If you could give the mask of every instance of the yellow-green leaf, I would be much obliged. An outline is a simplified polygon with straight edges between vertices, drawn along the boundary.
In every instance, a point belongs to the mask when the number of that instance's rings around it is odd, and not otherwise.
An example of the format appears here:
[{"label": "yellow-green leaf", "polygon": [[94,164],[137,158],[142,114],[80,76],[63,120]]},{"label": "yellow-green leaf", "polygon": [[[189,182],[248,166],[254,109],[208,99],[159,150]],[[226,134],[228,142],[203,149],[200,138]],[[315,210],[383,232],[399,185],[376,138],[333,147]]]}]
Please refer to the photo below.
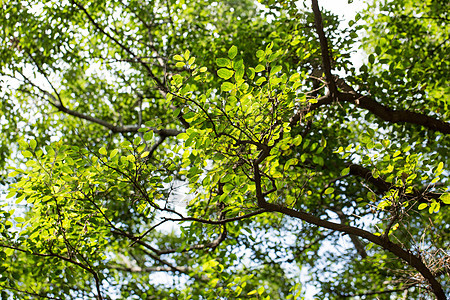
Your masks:
[{"label": "yellow-green leaf", "polygon": [[428,205],[427,203],[421,203],[418,207],[419,210],[421,210],[425,209]]},{"label": "yellow-green leaf", "polygon": [[330,194],[334,192],[334,188],[331,187],[327,188],[324,192],[324,194]]},{"label": "yellow-green leaf", "polygon": [[230,60],[227,58],[217,58],[216,60],[216,64],[220,67],[226,67],[230,64]]},{"label": "yellow-green leaf", "polygon": [[233,84],[229,82],[224,82],[223,84],[222,82],[221,89],[222,91],[226,92],[232,90],[234,88],[234,84]]},{"label": "yellow-green leaf", "polygon": [[26,158],[32,157],[33,156],[31,152],[30,151],[24,150],[23,152],[22,150],[22,155]]},{"label": "yellow-green leaf", "polygon": [[178,55],[175,55],[173,58],[175,59],[173,60],[182,61],[184,60],[182,56]]},{"label": "yellow-green leaf", "polygon": [[446,194],[441,195],[439,199],[445,204],[450,204],[450,193],[446,193]]},{"label": "yellow-green leaf", "polygon": [[265,70],[265,67],[262,65],[260,64],[256,66],[255,71],[256,72],[260,72]]},{"label": "yellow-green leaf", "polygon": [[230,59],[234,59],[237,53],[237,47],[233,45],[229,50],[228,53],[228,55]]},{"label": "yellow-green leaf", "polygon": [[222,68],[217,71],[218,76],[226,80],[232,77],[234,73],[234,71],[224,68]]},{"label": "yellow-green leaf", "polygon": [[30,147],[33,151],[35,149],[37,144],[35,140],[34,139],[30,141]]},{"label": "yellow-green leaf", "polygon": [[442,170],[444,165],[443,162],[439,162],[439,163],[435,171],[435,174],[440,175],[440,174]]},{"label": "yellow-green leaf", "polygon": [[341,172],[341,176],[345,176],[349,174],[350,170],[350,168],[344,168]]},{"label": "yellow-green leaf", "polygon": [[112,158],[116,156],[118,152],[118,149],[116,149],[112,150],[112,152],[110,154],[110,158]]}]

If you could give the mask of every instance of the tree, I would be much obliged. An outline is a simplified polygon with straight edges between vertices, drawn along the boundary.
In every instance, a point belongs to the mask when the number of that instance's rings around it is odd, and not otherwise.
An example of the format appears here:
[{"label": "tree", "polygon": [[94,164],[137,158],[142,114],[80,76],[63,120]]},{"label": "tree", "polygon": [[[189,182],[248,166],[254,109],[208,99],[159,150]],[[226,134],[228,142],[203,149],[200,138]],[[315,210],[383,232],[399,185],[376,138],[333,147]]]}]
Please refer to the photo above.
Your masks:
[{"label": "tree", "polygon": [[[1,20],[4,30],[1,40],[2,108],[1,163],[11,170],[1,174],[8,191],[0,210],[0,282],[2,299],[298,299],[308,286],[299,280],[301,267],[305,269],[320,299],[425,298],[445,299],[449,291],[449,169],[450,124],[448,76],[448,5],[443,1],[420,2],[408,0],[376,2],[344,27],[336,16],[321,10],[317,1],[265,0],[258,6],[252,1],[167,0],[163,1],[10,1],[3,3]],[[349,59],[361,35],[368,62],[357,70]]]}]

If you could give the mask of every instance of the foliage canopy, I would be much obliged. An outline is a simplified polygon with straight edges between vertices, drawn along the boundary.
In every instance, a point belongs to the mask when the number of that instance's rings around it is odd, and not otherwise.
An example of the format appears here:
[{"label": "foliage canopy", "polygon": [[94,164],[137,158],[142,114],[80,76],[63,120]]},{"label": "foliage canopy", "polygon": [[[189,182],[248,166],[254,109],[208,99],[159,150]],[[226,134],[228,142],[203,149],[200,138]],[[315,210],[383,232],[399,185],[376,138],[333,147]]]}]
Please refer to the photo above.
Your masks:
[{"label": "foliage canopy", "polygon": [[[300,3],[290,0],[238,1],[180,0],[5,1],[1,8],[0,67],[2,86],[0,149],[1,180],[7,193],[0,204],[0,287],[2,299],[299,299],[314,285],[319,299],[422,298],[445,299],[450,290],[449,207],[450,118],[448,73],[448,3],[436,0],[419,2],[410,0],[375,1],[346,25],[336,16],[320,8],[317,0]],[[356,69],[350,58],[358,42],[368,55],[364,64]]]}]

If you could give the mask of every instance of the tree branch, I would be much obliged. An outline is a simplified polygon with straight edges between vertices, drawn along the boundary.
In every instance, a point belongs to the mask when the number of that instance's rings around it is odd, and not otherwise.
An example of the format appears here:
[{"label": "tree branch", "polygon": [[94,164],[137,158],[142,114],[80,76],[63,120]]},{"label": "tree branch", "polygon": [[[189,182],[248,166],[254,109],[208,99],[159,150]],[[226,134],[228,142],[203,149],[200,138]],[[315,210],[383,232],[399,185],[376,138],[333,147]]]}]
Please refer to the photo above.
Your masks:
[{"label": "tree branch", "polygon": [[450,123],[445,122],[420,113],[403,110],[395,110],[381,104],[370,97],[359,94],[357,93],[347,92],[345,93],[340,93],[339,100],[340,100],[354,104],[358,107],[366,109],[381,119],[391,123],[407,123],[420,125],[426,128],[446,134],[450,134]]},{"label": "tree branch", "polygon": [[188,217],[179,219],[165,218],[165,220],[182,222],[189,221],[197,222],[201,223],[214,225],[215,224],[223,224],[244,219],[263,213],[268,212],[264,209],[260,209],[253,212],[241,216],[220,220],[200,219],[201,218]]},{"label": "tree branch", "polygon": [[[101,27],[99,23],[97,23],[89,13],[84,7],[84,6],[73,0],[70,1],[75,5],[85,14],[88,19],[94,26],[97,30],[106,36],[110,39],[123,50],[130,55],[135,59],[139,57],[133,53],[134,52],[119,41],[114,37],[108,33]],[[146,70],[149,76],[156,82],[158,87],[159,87],[159,90],[166,92],[167,90],[161,81],[155,76],[151,70],[148,65],[139,60],[141,64]]]},{"label": "tree branch", "polygon": [[72,259],[52,252],[48,254],[46,253],[38,253],[27,250],[17,247],[4,244],[0,244],[0,248],[1,247],[12,249],[26,254],[30,254],[36,256],[47,258],[51,257],[55,257],[67,262],[75,265],[79,267],[92,274],[94,278],[96,285],[97,293],[97,298],[100,300],[104,299],[103,298],[101,294],[100,287],[101,283],[99,278],[95,270],[90,267],[86,266],[83,264]]},{"label": "tree branch", "polygon": [[319,37],[322,59],[322,63],[323,69],[327,83],[332,99],[337,99],[338,93],[335,81],[331,73],[332,68],[331,65],[331,57],[329,51],[327,38],[326,38],[323,27],[322,16],[318,4],[318,0],[312,0],[312,7],[314,15],[314,20],[316,31]]},{"label": "tree branch", "polygon": [[[353,104],[359,108],[367,110],[382,120],[392,123],[406,123],[420,125],[428,129],[446,134],[450,134],[450,123],[442,121],[432,117],[419,113],[406,110],[395,110],[379,103],[371,97],[363,95],[353,91],[349,92],[339,92],[338,100]],[[297,125],[303,115],[304,115],[308,112],[314,111],[322,106],[333,104],[333,97],[329,94],[325,95],[325,96],[318,98],[318,102],[309,106],[309,107],[299,111],[290,118],[290,125],[293,126]],[[338,86],[342,86],[341,82]]]},{"label": "tree branch", "polygon": [[[50,93],[44,90],[39,88],[45,95],[51,98],[54,102],[48,102],[51,104],[61,112],[65,113],[74,117],[88,121],[102,126],[110,130],[114,133],[118,133],[137,132],[141,127],[138,125],[130,125],[118,126],[98,118],[90,116],[68,108],[61,103]],[[149,128],[149,130],[154,132],[162,137],[164,137],[176,136],[184,131],[173,129],[165,129]],[[32,84],[36,87],[38,86]]]},{"label": "tree branch", "polygon": [[262,191],[261,178],[260,172],[258,164],[262,162],[268,155],[263,151],[261,151],[259,158],[253,161],[255,189],[258,207],[259,207],[268,211],[278,212],[291,217],[296,218],[317,226],[333,230],[360,237],[368,240],[380,246],[384,249],[392,253],[399,258],[403,259],[407,263],[418,271],[429,283],[438,300],[446,300],[447,298],[440,283],[437,280],[428,267],[424,264],[420,258],[416,256],[408,250],[404,250],[400,245],[396,244],[385,238],[373,234],[365,230],[355,227],[343,224],[336,223],[321,219],[311,214],[299,210],[295,210],[278,204],[267,202]]}]

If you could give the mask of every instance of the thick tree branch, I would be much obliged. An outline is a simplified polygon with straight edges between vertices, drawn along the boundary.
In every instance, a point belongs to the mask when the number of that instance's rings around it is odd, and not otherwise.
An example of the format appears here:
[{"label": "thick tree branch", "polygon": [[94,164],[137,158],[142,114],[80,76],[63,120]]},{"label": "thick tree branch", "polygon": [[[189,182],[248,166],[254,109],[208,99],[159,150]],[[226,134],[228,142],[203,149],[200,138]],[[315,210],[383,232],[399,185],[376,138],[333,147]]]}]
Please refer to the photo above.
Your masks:
[{"label": "thick tree branch", "polygon": [[402,259],[417,270],[429,283],[438,300],[446,300],[447,298],[443,290],[441,285],[420,258],[416,256],[408,250],[405,250],[400,246],[386,239],[382,238],[362,229],[343,224],[340,224],[324,220],[305,212],[295,210],[275,204],[266,202],[264,199],[258,199],[258,202],[261,203],[260,207],[270,211],[278,212],[304,221],[314,225],[356,236],[366,239],[378,245]]},{"label": "thick tree branch", "polygon": [[[379,118],[390,123],[406,123],[420,125],[428,129],[446,134],[450,134],[450,123],[419,113],[406,110],[395,110],[377,102],[377,101],[370,97],[354,92],[340,92],[338,98],[341,101],[353,104],[357,107],[367,110]],[[301,110],[291,117],[290,122],[290,126],[295,126],[307,112],[313,111],[323,106],[333,104],[333,97],[329,94],[325,95],[325,96],[318,98],[318,102],[309,106],[308,108]]]},{"label": "thick tree branch", "polygon": [[328,42],[324,32],[321,12],[320,11],[317,0],[312,0],[312,7],[314,15],[315,26],[317,34],[318,34],[320,43],[322,59],[322,63],[323,69],[329,90],[332,98],[336,99],[338,95],[336,84],[333,77],[331,73],[332,68],[331,65],[331,58],[328,45]]},{"label": "thick tree branch", "polygon": [[299,219],[314,225],[332,230],[337,231],[356,236],[366,239],[378,245],[402,259],[419,272],[429,283],[438,300],[446,300],[447,298],[443,290],[441,285],[433,274],[423,262],[420,258],[416,256],[408,250],[404,250],[401,246],[392,242],[388,239],[381,236],[377,236],[365,230],[344,224],[340,224],[321,219],[311,214],[299,210],[295,210],[281,205],[267,202],[262,191],[261,176],[259,168],[259,164],[269,155],[262,150],[257,160],[256,158],[253,162],[255,189],[258,207],[267,211],[278,212],[291,217]]},{"label": "thick tree branch", "polygon": [[369,111],[381,119],[391,123],[407,123],[420,125],[426,128],[446,134],[450,134],[450,123],[445,122],[420,113],[403,110],[395,110],[381,104],[370,97],[355,93],[350,93],[340,93],[339,100],[354,104],[358,107],[365,109]]}]

